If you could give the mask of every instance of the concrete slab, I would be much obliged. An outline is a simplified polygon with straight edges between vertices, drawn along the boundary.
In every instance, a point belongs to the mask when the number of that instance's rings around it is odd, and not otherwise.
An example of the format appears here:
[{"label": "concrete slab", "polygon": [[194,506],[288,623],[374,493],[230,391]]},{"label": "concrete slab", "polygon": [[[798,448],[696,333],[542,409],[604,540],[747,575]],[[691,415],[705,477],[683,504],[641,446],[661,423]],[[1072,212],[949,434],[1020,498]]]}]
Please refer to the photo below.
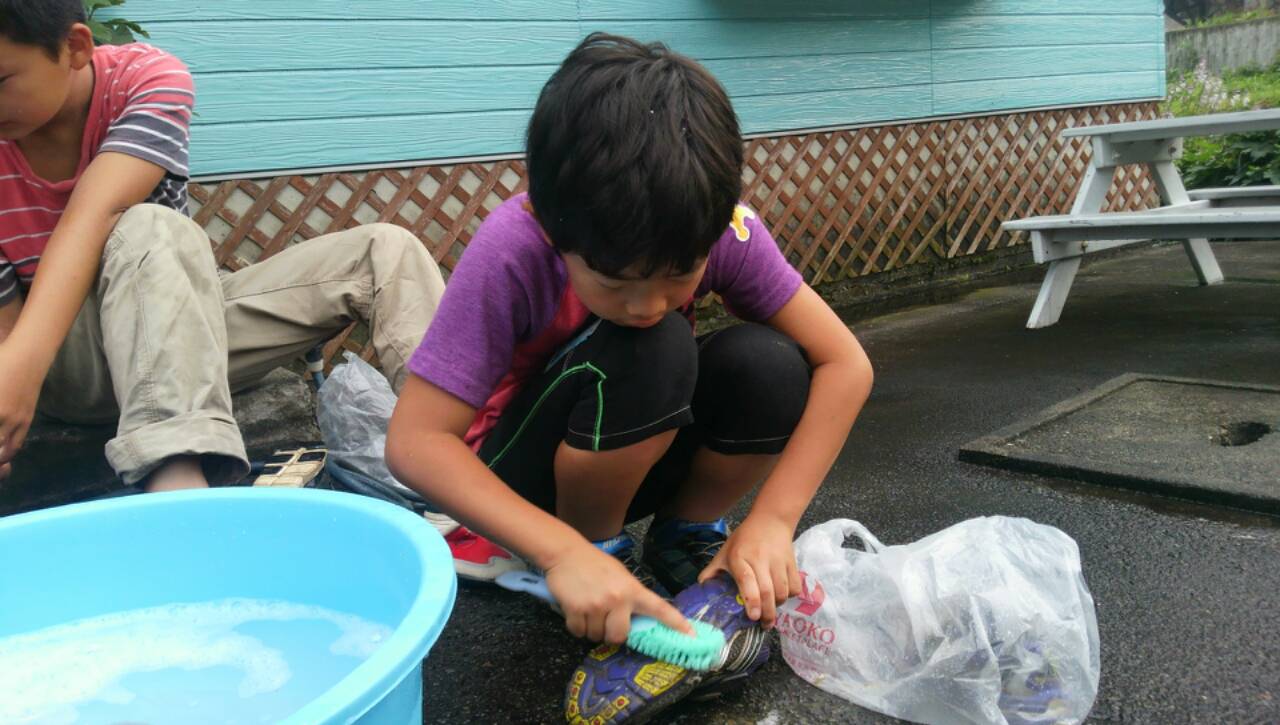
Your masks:
[{"label": "concrete slab", "polygon": [[1129,373],[961,447],[960,460],[1014,470],[1049,475],[1280,514],[1280,387]]}]

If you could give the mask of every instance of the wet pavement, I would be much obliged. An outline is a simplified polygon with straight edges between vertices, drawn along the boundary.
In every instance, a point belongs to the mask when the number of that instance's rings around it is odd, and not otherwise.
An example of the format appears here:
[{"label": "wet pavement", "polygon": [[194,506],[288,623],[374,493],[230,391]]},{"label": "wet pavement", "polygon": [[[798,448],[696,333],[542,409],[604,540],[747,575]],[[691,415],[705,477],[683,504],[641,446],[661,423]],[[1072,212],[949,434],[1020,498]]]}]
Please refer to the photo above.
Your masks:
[{"label": "wet pavement", "polygon": [[[991,286],[949,303],[912,309],[852,324],[877,368],[876,388],[840,458],[809,510],[800,529],[834,518],[856,518],[888,544],[909,542],[973,516],[1021,516],[1062,529],[1078,542],[1097,608],[1102,646],[1102,687],[1091,718],[1098,723],[1280,722],[1280,518],[958,462],[959,447],[1128,372],[1271,385],[1280,384],[1280,242],[1215,244],[1228,283],[1199,288],[1180,246],[1160,246],[1085,264],[1058,325],[1034,332],[1023,328],[1038,285]],[[520,596],[485,588],[463,589],[450,622],[425,665],[426,721],[434,723],[563,722],[561,699],[566,679],[585,650],[546,609]],[[891,721],[804,684],[777,655],[742,691],[710,703],[680,705],[664,720],[685,723],[879,723]]]}]

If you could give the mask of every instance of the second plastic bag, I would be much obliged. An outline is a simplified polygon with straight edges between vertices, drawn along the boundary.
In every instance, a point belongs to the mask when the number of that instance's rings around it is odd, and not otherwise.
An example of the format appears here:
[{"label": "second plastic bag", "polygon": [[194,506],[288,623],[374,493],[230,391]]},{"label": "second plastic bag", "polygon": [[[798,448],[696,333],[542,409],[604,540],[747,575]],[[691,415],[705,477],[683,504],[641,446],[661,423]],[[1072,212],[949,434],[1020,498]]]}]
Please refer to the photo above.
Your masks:
[{"label": "second plastic bag", "polygon": [[[797,561],[802,572],[803,594],[782,606],[778,623],[785,660],[800,677],[822,689],[875,711],[922,723],[1078,723],[1085,719],[1097,694],[1099,675],[1099,640],[1093,600],[1084,581],[1077,544],[1060,530],[1019,518],[989,517],[968,520],[911,544],[885,547],[861,523],[836,519],[809,529],[796,542]],[[845,547],[851,536],[862,541],[866,551]]]},{"label": "second plastic bag", "polygon": [[395,479],[387,468],[384,457],[388,424],[397,402],[397,397],[385,377],[365,361],[348,351],[344,355],[346,362],[334,368],[319,390],[317,419],[330,457],[347,470],[358,472],[410,501],[420,500],[419,496]]}]

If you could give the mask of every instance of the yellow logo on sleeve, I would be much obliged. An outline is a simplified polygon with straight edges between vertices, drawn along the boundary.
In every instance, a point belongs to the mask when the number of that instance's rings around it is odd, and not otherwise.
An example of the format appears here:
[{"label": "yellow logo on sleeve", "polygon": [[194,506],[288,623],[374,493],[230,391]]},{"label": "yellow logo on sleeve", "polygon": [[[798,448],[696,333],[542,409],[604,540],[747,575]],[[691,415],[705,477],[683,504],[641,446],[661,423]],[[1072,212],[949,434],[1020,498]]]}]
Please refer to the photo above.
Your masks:
[{"label": "yellow logo on sleeve", "polygon": [[743,242],[750,240],[750,231],[746,224],[746,220],[756,218],[756,213],[744,206],[738,204],[735,209],[731,225],[735,232],[736,240]]}]

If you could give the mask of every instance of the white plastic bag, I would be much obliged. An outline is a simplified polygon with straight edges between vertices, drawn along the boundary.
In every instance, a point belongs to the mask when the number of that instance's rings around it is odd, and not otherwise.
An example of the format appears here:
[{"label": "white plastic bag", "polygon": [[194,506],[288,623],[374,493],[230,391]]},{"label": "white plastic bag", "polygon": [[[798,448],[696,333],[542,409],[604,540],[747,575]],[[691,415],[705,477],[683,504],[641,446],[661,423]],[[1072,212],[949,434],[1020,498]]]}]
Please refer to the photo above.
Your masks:
[{"label": "white plastic bag", "polygon": [[[778,622],[784,658],[800,677],[826,691],[884,714],[922,723],[1078,723],[1085,719],[1096,697],[1100,672],[1099,639],[1093,600],[1084,581],[1077,544],[1060,530],[1021,518],[989,517],[968,520],[908,545],[884,546],[860,523],[842,518],[810,528],[795,543],[804,592],[781,607]],[[860,538],[868,551],[845,547],[848,537]]]},{"label": "white plastic bag", "polygon": [[394,478],[385,464],[385,450],[387,426],[398,399],[385,377],[362,359],[349,351],[344,354],[346,362],[334,368],[318,390],[318,423],[330,456],[349,470],[356,471],[415,499],[417,495]]}]

